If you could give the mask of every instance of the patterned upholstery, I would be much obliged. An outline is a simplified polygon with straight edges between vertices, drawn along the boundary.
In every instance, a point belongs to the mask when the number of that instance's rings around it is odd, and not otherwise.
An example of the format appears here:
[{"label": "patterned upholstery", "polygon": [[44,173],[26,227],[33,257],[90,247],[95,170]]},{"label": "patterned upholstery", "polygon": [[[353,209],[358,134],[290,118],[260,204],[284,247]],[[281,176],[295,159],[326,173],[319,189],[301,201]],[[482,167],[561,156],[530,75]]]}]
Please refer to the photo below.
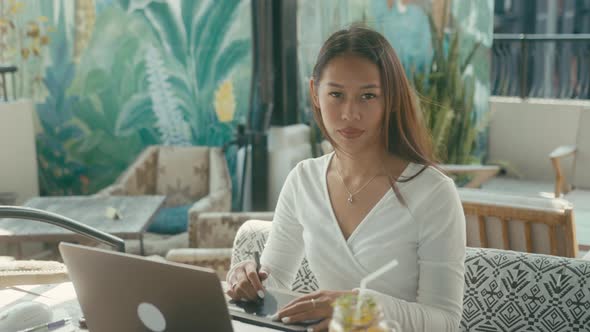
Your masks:
[{"label": "patterned upholstery", "polygon": [[274,212],[209,212],[198,215],[198,218],[190,223],[189,236],[189,247],[196,248],[231,248],[237,232],[241,225],[248,220],[252,219],[269,221],[273,219]]},{"label": "patterned upholstery", "polygon": [[[497,249],[467,248],[465,266],[465,283],[463,316],[460,331],[590,331],[590,261],[546,255],[524,253]],[[232,255],[232,264],[252,258],[255,251],[261,252],[271,227],[271,223],[258,221],[248,221],[239,230],[235,240]],[[317,283],[304,258],[292,287],[294,291],[306,293],[317,290]]]},{"label": "patterned upholstery", "polygon": [[482,249],[468,248],[466,262],[464,305],[461,327],[463,331],[586,331],[590,328],[590,261],[538,254],[533,254],[495,249]]},{"label": "patterned upholstery", "polygon": [[[232,266],[242,261],[249,259],[253,259],[255,251],[261,253],[263,249],[272,224],[267,221],[253,220],[249,220],[240,227],[234,241],[231,262]],[[292,286],[292,290],[301,293],[309,293],[318,289],[318,285],[316,280],[309,268],[307,260],[304,258],[299,269],[295,280]]]},{"label": "patterned upholstery", "polygon": [[208,147],[185,147],[163,146],[159,148],[156,187],[156,193],[167,196],[164,206],[177,206],[192,203],[206,196],[209,192],[209,168],[210,164]]},{"label": "patterned upholstery", "polygon": [[231,248],[202,248],[198,249],[198,255],[195,255],[195,249],[191,248],[185,248],[183,249],[175,249],[168,252],[166,259],[167,260],[185,264],[212,268],[218,275],[221,280],[225,280],[226,275],[230,264],[231,254]]},{"label": "patterned upholstery", "polygon": [[185,264],[210,267],[215,269],[222,280],[224,280],[230,266],[231,254],[231,248],[237,232],[240,227],[245,221],[254,219],[271,221],[273,217],[273,212],[208,212],[197,214],[196,217],[191,219],[189,225],[189,248],[181,249],[171,249],[166,255],[166,259],[172,261]]}]

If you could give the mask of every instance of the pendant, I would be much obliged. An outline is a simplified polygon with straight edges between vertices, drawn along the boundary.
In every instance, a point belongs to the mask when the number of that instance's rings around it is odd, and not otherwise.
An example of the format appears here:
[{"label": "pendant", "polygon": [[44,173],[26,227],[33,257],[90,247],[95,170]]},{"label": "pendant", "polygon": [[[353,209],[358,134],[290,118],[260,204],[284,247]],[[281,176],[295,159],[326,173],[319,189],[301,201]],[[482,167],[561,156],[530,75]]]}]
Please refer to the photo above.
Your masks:
[{"label": "pendant", "polygon": [[351,195],[350,194],[347,200],[349,204],[352,204],[353,202],[353,196]]}]

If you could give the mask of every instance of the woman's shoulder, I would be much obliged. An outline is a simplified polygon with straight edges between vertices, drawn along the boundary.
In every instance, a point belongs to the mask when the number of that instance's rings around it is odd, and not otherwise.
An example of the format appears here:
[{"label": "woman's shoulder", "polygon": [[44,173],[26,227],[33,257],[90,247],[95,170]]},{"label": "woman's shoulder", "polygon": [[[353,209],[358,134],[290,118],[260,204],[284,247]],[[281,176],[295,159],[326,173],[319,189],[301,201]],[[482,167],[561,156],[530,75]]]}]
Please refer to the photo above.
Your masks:
[{"label": "woman's shoulder", "polygon": [[315,183],[319,183],[319,181],[322,177],[330,160],[331,154],[327,154],[316,158],[309,158],[298,162],[293,168],[290,172],[288,176],[285,184],[293,186],[293,185],[297,186],[299,184],[305,185],[307,188],[307,185]]},{"label": "woman's shoulder", "polygon": [[421,171],[415,178],[404,183],[400,184],[400,189],[405,197],[408,207],[412,212],[413,218],[421,219],[425,215],[451,207],[460,204],[460,200],[456,186],[453,180],[442,171],[435,167],[431,166],[424,168],[424,165],[413,164],[410,176]]},{"label": "woman's shoulder", "polygon": [[[407,172],[404,172],[404,178],[409,179],[408,183],[411,183],[415,181],[415,183],[421,185],[426,186],[430,188],[441,185],[453,185],[454,188],[454,181],[441,170],[434,166],[430,165],[425,167],[424,165],[410,162]],[[412,179],[410,178],[415,177]]]},{"label": "woman's shoulder", "polygon": [[408,166],[408,171],[403,173],[407,181],[405,183],[402,178],[399,186],[403,194],[407,196],[407,200],[410,205],[415,207],[425,203],[428,204],[433,201],[444,201],[451,197],[456,196],[457,189],[453,180],[442,171],[433,166],[425,166],[420,164],[412,163]]},{"label": "woman's shoulder", "polygon": [[326,167],[330,160],[332,153],[324,155],[315,158],[311,158],[305,159],[297,163],[297,164],[292,171],[293,175],[302,176],[315,176],[320,175],[324,172]]}]

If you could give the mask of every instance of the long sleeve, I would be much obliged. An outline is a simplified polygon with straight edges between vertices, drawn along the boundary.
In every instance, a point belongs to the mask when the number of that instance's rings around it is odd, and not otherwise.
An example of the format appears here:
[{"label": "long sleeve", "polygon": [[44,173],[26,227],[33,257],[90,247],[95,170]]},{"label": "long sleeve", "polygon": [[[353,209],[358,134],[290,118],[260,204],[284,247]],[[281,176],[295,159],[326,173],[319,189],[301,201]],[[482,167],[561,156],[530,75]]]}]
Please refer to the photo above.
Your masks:
[{"label": "long sleeve", "polygon": [[270,234],[261,257],[261,264],[264,269],[270,272],[269,278],[266,282],[267,286],[290,289],[304,256],[304,244],[302,234],[303,228],[296,216],[294,209],[297,206],[298,186],[299,179],[297,174],[302,164],[298,164],[290,173],[287,178],[279,196],[273,220]]},{"label": "long sleeve", "polygon": [[395,320],[400,323],[403,331],[458,331],[462,313],[464,277],[465,241],[465,220],[459,197],[453,182],[449,179],[445,179],[436,186],[428,196],[413,209],[412,213],[419,226],[418,257],[419,279],[416,302],[404,301],[382,293],[368,289],[363,291],[375,296],[382,307],[387,318]]}]

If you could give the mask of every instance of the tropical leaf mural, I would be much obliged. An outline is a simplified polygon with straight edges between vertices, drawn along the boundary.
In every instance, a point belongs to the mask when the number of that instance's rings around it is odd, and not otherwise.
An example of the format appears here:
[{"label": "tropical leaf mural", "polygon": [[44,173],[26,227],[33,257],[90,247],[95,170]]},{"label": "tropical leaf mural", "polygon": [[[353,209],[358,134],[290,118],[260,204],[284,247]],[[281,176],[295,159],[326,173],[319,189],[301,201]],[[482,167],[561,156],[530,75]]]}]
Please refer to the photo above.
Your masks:
[{"label": "tropical leaf mural", "polygon": [[73,122],[73,115],[79,104],[79,98],[75,96],[68,96],[66,92],[72,81],[75,74],[75,67],[70,57],[70,49],[65,37],[65,23],[60,18],[56,33],[52,37],[53,41],[50,46],[52,65],[46,68],[43,82],[48,91],[48,95],[43,102],[38,104],[36,108],[39,121],[41,125],[41,131],[36,138],[38,158],[40,191],[41,195],[63,195],[87,192],[88,179],[85,175],[86,167],[72,158],[68,155],[67,147],[84,134]]},{"label": "tropical leaf mural", "polygon": [[149,89],[149,95],[151,99],[153,112],[155,113],[157,120],[156,124],[161,136],[161,140],[164,145],[173,145],[186,146],[190,145],[192,141],[189,128],[182,115],[178,107],[177,97],[173,95],[170,85],[168,81],[168,76],[164,67],[159,51],[153,47],[149,47],[146,53],[146,64],[148,73]]},{"label": "tropical leaf mural", "polygon": [[[39,173],[42,194],[69,194],[92,193],[111,183],[148,144],[167,144],[220,146],[232,139],[235,126],[246,121],[251,73],[251,21],[249,0],[55,0],[51,1],[9,0],[11,15],[21,32],[31,32],[27,47],[34,61],[19,61],[19,71],[25,75],[17,89],[37,101]],[[298,29],[302,112],[309,115],[307,83],[317,51],[328,34],[355,21],[364,21],[385,34],[403,32],[388,23],[413,22],[412,15],[427,14],[419,9],[433,2],[426,0],[323,0],[299,0]],[[487,44],[487,24],[479,24],[482,15],[490,16],[491,0],[479,5],[465,0],[454,0],[450,11],[461,30],[458,46],[454,46],[453,33],[444,35],[441,55],[460,54],[458,64],[463,64],[475,44],[480,44],[469,66],[461,68],[461,84],[469,87],[455,93],[452,100],[472,100],[471,119],[481,124],[487,108],[486,90],[488,85],[485,68]],[[454,116],[433,115],[441,125],[434,130],[440,139],[457,120]],[[416,70],[416,81],[426,82],[424,94],[430,94],[435,84],[430,72]],[[0,35],[0,57],[23,56],[18,50],[12,54],[2,48],[14,35]],[[429,44],[429,54],[423,67],[427,69],[439,50]],[[398,47],[412,49],[410,42],[425,40],[418,38],[406,38]],[[230,150],[226,155],[231,169],[235,169],[235,151]],[[430,26],[421,24],[418,31],[429,35]],[[421,68],[408,56],[407,68]],[[447,105],[437,91],[438,104]],[[436,27],[445,26],[444,22],[435,21]],[[8,21],[0,19],[0,27]],[[470,4],[462,7],[457,3]]]},{"label": "tropical leaf mural", "polygon": [[[123,7],[144,19],[156,38],[155,49],[162,50],[169,60],[166,64],[169,75],[166,79],[167,84],[161,85],[162,93],[175,96],[178,103],[177,107],[189,124],[192,136],[192,144],[201,145],[220,145],[224,141],[219,139],[221,134],[225,141],[231,136],[231,128],[227,128],[227,119],[219,120],[213,104],[215,91],[222,88],[223,83],[239,63],[244,61],[250,54],[250,40],[245,38],[229,40],[227,36],[242,0],[229,0],[222,3],[214,1],[180,1],[180,15],[176,15],[171,2],[151,1],[143,5],[134,1],[120,1]],[[175,121],[182,121],[179,117],[175,115]],[[242,112],[246,112],[246,107],[242,107]]]},{"label": "tropical leaf mural", "polygon": [[5,87],[10,98],[28,98],[37,101],[43,100],[45,93],[45,86],[43,82],[43,74],[48,52],[48,45],[51,39],[51,35],[55,28],[47,13],[53,8],[53,4],[49,1],[44,2],[16,0],[1,0],[0,5],[0,64],[17,66],[18,70],[14,75],[16,79]]},{"label": "tropical leaf mural", "polygon": [[[56,0],[39,2],[10,0],[17,4],[15,16],[43,20],[38,43],[48,30],[55,29],[44,41],[49,59],[23,64],[23,71],[30,72],[40,71],[42,89],[37,89],[40,102],[37,107],[40,126],[37,138],[42,194],[82,194],[94,192],[110,184],[148,144],[185,145],[222,145],[232,139],[235,126],[245,121],[248,104],[250,73],[250,30],[249,1],[176,1]],[[235,152],[227,154],[230,167],[235,167]],[[248,9],[245,15],[237,15],[238,11]],[[24,82],[25,90],[32,84]]]}]

